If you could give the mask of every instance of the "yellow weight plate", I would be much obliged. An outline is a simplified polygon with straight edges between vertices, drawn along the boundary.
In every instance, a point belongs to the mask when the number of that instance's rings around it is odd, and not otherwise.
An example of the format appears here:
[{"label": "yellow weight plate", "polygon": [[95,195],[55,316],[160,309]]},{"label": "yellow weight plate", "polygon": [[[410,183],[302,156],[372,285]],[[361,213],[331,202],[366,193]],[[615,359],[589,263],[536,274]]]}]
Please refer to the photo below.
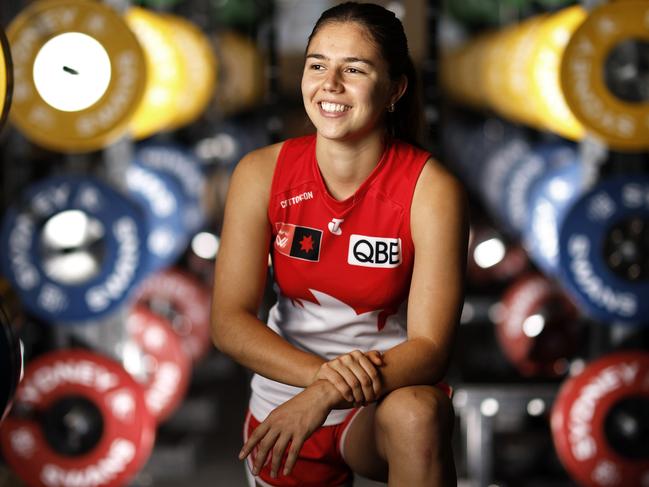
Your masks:
[{"label": "yellow weight plate", "polygon": [[182,59],[173,40],[169,25],[161,19],[159,15],[139,7],[130,7],[125,15],[125,20],[134,33],[141,44],[145,54],[148,78],[144,98],[133,117],[131,125],[131,134],[136,139],[143,139],[168,128],[172,124],[176,109],[183,95],[183,90],[186,85],[185,78],[186,74],[182,68]]},{"label": "yellow weight plate", "polygon": [[177,128],[190,123],[197,119],[206,108],[212,98],[216,84],[217,70],[217,60],[209,40],[199,28],[190,22],[178,16],[168,14],[161,17],[170,27],[171,35],[181,57],[182,69],[186,74],[186,83],[179,98],[174,118],[169,129]]},{"label": "yellow weight plate", "polygon": [[569,105],[576,116],[591,132],[613,148],[623,150],[649,149],[649,103],[646,99],[637,102],[625,101],[611,92],[607,85],[603,74],[609,53],[622,42],[631,40],[647,43],[649,39],[649,1],[623,1],[604,5],[593,10],[585,21],[573,35],[566,49],[561,66],[561,85]]},{"label": "yellow weight plate", "polygon": [[127,131],[130,120],[144,93],[146,74],[143,53],[137,41],[121,17],[112,9],[98,2],[82,0],[48,0],[33,2],[13,20],[7,32],[14,65],[14,93],[10,117],[16,127],[35,143],[54,150],[66,152],[80,152],[97,150],[113,142]]},{"label": "yellow weight plate", "polygon": [[233,31],[226,31],[219,34],[215,39],[215,50],[220,63],[218,83],[218,89],[215,94],[214,98],[216,109],[227,115],[249,109],[262,102],[265,91],[265,81],[263,69],[264,64],[262,56],[257,47],[251,40]]},{"label": "yellow weight plate", "polygon": [[462,45],[449,48],[442,53],[441,76],[441,83],[446,93],[452,98],[459,102],[478,108],[484,108],[487,102],[483,83],[481,82],[484,52],[489,41],[489,35],[482,35]]},{"label": "yellow weight plate", "polygon": [[3,30],[0,27],[0,129],[2,128],[8,114],[11,101],[13,82],[13,77],[11,56],[9,46]]},{"label": "yellow weight plate", "polygon": [[538,114],[542,125],[548,130],[570,139],[579,139],[583,137],[585,132],[583,126],[575,116],[568,106],[564,97],[560,80],[560,69],[561,61],[565,48],[574,32],[587,16],[587,12],[580,6],[574,6],[559,11],[548,16],[539,27],[535,45],[532,49],[531,64],[532,96],[533,108]]},{"label": "yellow weight plate", "polygon": [[531,54],[541,26],[546,16],[540,15],[526,20],[510,28],[504,41],[506,44],[504,49],[506,53],[503,65],[504,74],[503,99],[501,103],[503,113],[506,117],[537,128],[540,124],[536,111],[531,109],[530,98],[532,82],[530,78],[531,72]]},{"label": "yellow weight plate", "polygon": [[450,48],[442,53],[441,60],[441,68],[440,73],[442,86],[446,94],[451,98],[463,103],[472,105],[476,105],[475,101],[468,97],[463,88],[464,81],[463,76],[463,68],[465,64],[465,58],[468,51],[467,46]]},{"label": "yellow weight plate", "polygon": [[512,32],[507,29],[492,34],[487,42],[486,46],[482,59],[482,64],[483,68],[481,76],[484,87],[485,96],[488,103],[491,108],[500,114],[506,117],[511,117],[510,111],[507,105],[506,78],[506,67],[509,62],[508,41],[508,37]]}]

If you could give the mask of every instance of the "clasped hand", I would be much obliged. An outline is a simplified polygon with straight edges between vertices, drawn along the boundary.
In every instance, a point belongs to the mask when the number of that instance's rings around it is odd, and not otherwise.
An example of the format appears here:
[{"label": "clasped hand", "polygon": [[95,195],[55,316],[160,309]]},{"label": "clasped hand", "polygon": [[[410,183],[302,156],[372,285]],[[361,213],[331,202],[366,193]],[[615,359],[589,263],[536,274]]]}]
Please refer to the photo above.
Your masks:
[{"label": "clasped hand", "polygon": [[339,356],[330,361],[323,363],[314,377],[313,382],[321,379],[326,380],[335,386],[345,400],[355,407],[363,406],[378,399],[381,392],[381,377],[377,369],[383,364],[381,352],[374,350],[365,353],[355,350],[349,353]]},{"label": "clasped hand", "polygon": [[[377,368],[384,364],[380,352],[372,351],[365,353],[356,350],[324,363],[315,374],[311,384],[303,391],[271,412],[268,416],[252,433],[239,454],[239,459],[243,460],[256,448],[253,458],[253,474],[258,475],[264,465],[271,461],[271,477],[276,477],[286,456],[282,475],[289,475],[295,464],[301,447],[314,431],[323,424],[328,414],[341,400],[340,396],[356,407],[377,400],[381,391],[380,375]],[[340,395],[336,399],[337,393],[331,394],[331,384]]]}]

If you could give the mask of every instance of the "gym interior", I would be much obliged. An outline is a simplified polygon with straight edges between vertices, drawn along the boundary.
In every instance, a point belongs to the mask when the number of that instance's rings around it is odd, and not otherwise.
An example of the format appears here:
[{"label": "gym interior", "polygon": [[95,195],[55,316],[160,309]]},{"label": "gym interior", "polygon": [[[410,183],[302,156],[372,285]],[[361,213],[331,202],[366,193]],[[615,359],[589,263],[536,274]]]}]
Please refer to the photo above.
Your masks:
[{"label": "gym interior", "polygon": [[[338,2],[327,0],[3,0],[0,6],[0,322],[0,487],[28,486],[95,487],[247,486],[243,464],[237,461],[251,374],[213,347],[210,336],[210,303],[215,259],[230,176],[243,155],[267,144],[313,132],[302,105],[300,84],[306,40],[320,13]],[[471,202],[465,297],[448,377],[456,416],[453,445],[460,487],[648,487],[649,483],[649,6],[648,0],[377,0],[403,21],[419,79],[425,126],[421,144],[462,181]],[[258,313],[264,319],[276,297],[270,284]],[[357,476],[353,485],[364,487],[383,485]]]}]

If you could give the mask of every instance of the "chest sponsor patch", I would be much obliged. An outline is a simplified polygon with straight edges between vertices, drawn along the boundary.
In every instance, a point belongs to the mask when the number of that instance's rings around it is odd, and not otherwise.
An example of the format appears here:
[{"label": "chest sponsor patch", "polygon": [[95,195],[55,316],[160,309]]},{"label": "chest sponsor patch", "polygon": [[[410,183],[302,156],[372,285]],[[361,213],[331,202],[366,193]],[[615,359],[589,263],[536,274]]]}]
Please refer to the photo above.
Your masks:
[{"label": "chest sponsor patch", "polygon": [[401,239],[397,238],[391,238],[375,237],[352,234],[349,241],[348,256],[348,264],[357,266],[381,268],[391,268],[399,266],[402,260],[401,249]]},{"label": "chest sponsor patch", "polygon": [[277,234],[274,244],[275,249],[280,253],[290,257],[316,262],[319,261],[320,251],[320,245],[323,232],[321,230],[284,223],[276,223]]}]

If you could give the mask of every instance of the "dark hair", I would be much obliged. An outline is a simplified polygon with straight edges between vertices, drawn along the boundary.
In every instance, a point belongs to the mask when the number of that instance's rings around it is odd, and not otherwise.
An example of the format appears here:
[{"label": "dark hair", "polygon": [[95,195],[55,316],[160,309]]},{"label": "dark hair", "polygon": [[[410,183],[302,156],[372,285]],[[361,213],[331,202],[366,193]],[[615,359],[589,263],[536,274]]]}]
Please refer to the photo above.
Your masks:
[{"label": "dark hair", "polygon": [[364,27],[388,64],[390,79],[397,80],[404,74],[408,82],[407,90],[401,98],[395,105],[395,111],[387,114],[386,120],[388,133],[393,136],[417,145],[421,128],[422,115],[418,93],[417,73],[409,53],[407,40],[402,23],[393,12],[375,4],[367,3],[346,2],[335,6],[322,13],[308,39],[308,45],[319,30],[327,24],[339,22],[354,22]]}]

